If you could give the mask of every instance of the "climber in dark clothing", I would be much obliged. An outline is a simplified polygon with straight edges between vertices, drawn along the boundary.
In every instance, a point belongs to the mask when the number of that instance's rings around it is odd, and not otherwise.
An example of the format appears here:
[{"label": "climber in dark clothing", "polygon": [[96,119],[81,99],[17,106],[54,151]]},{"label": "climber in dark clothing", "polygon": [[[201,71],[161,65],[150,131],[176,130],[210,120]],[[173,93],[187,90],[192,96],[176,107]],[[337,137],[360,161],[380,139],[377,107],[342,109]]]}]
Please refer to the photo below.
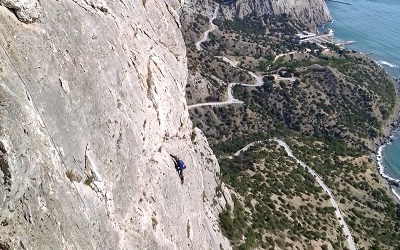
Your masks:
[{"label": "climber in dark clothing", "polygon": [[178,159],[177,163],[177,167],[178,171],[181,171],[186,168],[185,164],[184,163],[181,159]]},{"label": "climber in dark clothing", "polygon": [[183,161],[178,157],[171,154],[170,154],[174,161],[175,165],[175,167],[181,180],[182,184],[183,184],[184,180],[183,173],[183,169],[187,168],[186,167]]}]

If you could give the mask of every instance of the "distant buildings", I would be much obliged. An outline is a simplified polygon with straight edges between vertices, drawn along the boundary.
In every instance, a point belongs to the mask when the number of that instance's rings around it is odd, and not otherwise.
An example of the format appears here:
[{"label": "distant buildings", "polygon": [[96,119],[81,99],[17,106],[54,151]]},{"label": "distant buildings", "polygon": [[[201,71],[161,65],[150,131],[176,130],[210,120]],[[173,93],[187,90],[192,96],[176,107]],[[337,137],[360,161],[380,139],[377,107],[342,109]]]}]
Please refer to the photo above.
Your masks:
[{"label": "distant buildings", "polygon": [[294,41],[297,43],[301,43],[305,41],[309,41],[311,37],[312,38],[316,36],[316,34],[310,32],[304,31],[301,33],[299,33],[295,35]]},{"label": "distant buildings", "polygon": [[322,47],[322,44],[325,43],[333,43],[333,41],[334,33],[332,29],[328,29],[326,32],[319,34],[312,33],[310,32],[304,31],[301,33],[296,34],[294,40],[297,43],[301,44],[303,42],[307,42],[305,41],[312,43],[316,43],[317,45]]}]

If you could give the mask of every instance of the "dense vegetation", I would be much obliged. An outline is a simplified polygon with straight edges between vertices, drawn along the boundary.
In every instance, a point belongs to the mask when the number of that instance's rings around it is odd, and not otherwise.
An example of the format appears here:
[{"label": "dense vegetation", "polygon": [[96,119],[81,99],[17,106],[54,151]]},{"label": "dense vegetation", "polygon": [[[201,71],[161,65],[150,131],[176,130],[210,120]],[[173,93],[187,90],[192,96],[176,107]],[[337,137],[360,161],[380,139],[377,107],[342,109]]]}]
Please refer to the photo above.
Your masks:
[{"label": "dense vegetation", "polygon": [[335,223],[329,223],[334,220],[334,210],[328,201],[328,197],[315,182],[313,177],[306,171],[295,163],[292,159],[287,157],[283,149],[277,149],[277,144],[268,142],[255,147],[232,160],[224,159],[220,161],[221,169],[221,179],[227,183],[234,184],[236,191],[240,194],[241,200],[234,198],[235,205],[231,216],[228,209],[220,214],[221,227],[229,239],[240,249],[248,249],[259,247],[266,249],[276,246],[285,249],[292,249],[296,244],[306,248],[313,241],[331,242],[332,246],[340,246],[343,240],[340,229],[336,227]]},{"label": "dense vegetation", "polygon": [[[236,192],[233,208],[227,207],[220,215],[221,229],[237,249],[270,248],[278,247],[282,249],[315,247],[325,249],[330,245],[337,249],[346,248],[346,243],[325,194],[315,183],[314,178],[301,168],[274,143],[267,140],[273,137],[283,138],[290,146],[296,155],[314,169],[332,190],[344,213],[344,218],[352,230],[353,235],[360,248],[379,249],[399,248],[400,206],[393,201],[376,172],[375,165],[367,155],[374,150],[372,141],[381,135],[385,120],[393,113],[396,99],[392,80],[373,62],[365,56],[331,45],[329,51],[320,50],[313,44],[296,45],[292,42],[293,34],[305,27],[294,22],[287,16],[250,16],[240,20],[218,20],[219,31],[213,32],[201,53],[192,50],[193,36],[188,25],[185,37],[188,44],[189,68],[191,74],[199,74],[209,83],[207,97],[196,96],[194,83],[189,83],[187,87],[189,102],[203,101],[211,97],[215,100],[224,100],[227,87],[215,79],[226,82],[236,81],[250,83],[254,80],[244,71],[233,68],[216,56],[229,56],[240,62],[240,68],[265,74],[263,86],[255,88],[234,86],[234,97],[244,101],[243,105],[195,108],[191,113],[192,123],[204,131],[220,161],[222,180]],[[265,141],[232,159],[228,157],[246,145],[257,140]],[[282,70],[295,74],[293,79],[275,78]],[[298,53],[275,60],[275,55],[296,50]]]}]

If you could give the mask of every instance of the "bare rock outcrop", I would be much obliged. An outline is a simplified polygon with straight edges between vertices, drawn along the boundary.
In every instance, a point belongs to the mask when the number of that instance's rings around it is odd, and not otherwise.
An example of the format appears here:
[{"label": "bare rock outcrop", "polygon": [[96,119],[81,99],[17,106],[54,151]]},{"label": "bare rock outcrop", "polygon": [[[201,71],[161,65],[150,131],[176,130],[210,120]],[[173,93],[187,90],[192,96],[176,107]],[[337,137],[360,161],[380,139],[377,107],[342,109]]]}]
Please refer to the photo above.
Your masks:
[{"label": "bare rock outcrop", "polygon": [[[3,0],[0,9],[0,174],[0,245],[12,249],[209,249],[230,248],[228,241],[221,235],[217,224],[218,212],[226,202],[230,202],[229,192],[224,192],[224,199],[216,197],[218,164],[202,133],[193,129],[189,118],[184,91],[187,79],[186,51],[179,26],[179,11],[182,3],[175,1],[114,1],[74,0],[58,1],[40,0],[40,22],[25,24],[18,19],[30,12],[15,15]],[[185,172],[185,183],[181,185],[169,153],[181,156],[187,165]],[[14,10],[29,10],[30,5],[22,5]]]},{"label": "bare rock outcrop", "polygon": [[0,5],[2,5],[7,8],[11,11],[15,13],[19,20],[26,23],[29,23],[37,21],[40,17],[41,15],[41,11],[40,4],[38,0],[0,0]]},{"label": "bare rock outcrop", "polygon": [[309,23],[309,24],[318,26],[330,21],[331,21],[330,13],[328,9],[324,0],[304,0],[300,1],[296,0],[265,0],[257,1],[237,0],[232,4],[228,5],[226,9],[230,11],[225,12],[228,16],[232,16],[241,17],[254,13],[259,14],[273,14],[271,15],[283,14],[285,13],[293,17],[306,24]]},{"label": "bare rock outcrop", "polygon": [[[329,10],[324,0],[258,0],[227,0],[222,2],[220,10],[221,10],[220,16],[227,19],[242,18],[245,16],[254,14],[257,15],[261,15],[265,14],[272,15],[287,14],[298,20],[300,22],[314,28],[332,20]],[[194,0],[186,3],[185,14],[189,17],[185,17],[190,21],[195,19],[198,14],[208,17],[215,7],[215,2],[211,0],[200,1],[198,0]]]}]

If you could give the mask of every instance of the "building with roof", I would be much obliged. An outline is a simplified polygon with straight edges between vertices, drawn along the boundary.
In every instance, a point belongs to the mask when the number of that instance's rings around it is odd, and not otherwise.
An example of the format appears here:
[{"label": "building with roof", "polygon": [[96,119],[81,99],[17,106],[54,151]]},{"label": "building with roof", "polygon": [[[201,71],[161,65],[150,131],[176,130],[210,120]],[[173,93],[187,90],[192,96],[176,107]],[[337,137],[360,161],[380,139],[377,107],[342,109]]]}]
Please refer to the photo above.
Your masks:
[{"label": "building with roof", "polygon": [[295,42],[300,44],[300,43],[308,41],[308,42],[315,43],[318,45],[320,45],[323,43],[333,43],[333,41],[334,33],[332,29],[328,29],[326,32],[319,34],[312,33],[310,32],[304,31],[301,33],[296,34],[294,40]]}]

